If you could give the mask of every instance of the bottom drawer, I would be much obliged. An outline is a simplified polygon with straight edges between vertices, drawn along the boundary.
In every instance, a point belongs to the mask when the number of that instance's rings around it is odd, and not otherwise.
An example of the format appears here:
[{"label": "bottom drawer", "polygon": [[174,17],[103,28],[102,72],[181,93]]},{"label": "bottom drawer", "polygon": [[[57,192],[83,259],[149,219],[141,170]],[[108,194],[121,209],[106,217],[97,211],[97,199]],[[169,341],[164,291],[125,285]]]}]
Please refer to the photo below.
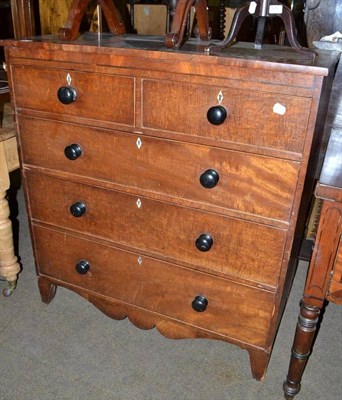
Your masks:
[{"label": "bottom drawer", "polygon": [[[239,284],[230,281],[154,259],[100,244],[35,225],[33,228],[37,262],[39,273],[115,299],[189,324],[245,342],[260,346],[265,345],[274,303],[273,293]],[[194,311],[191,304],[197,295],[205,296],[209,303],[203,312]],[[77,272],[75,266],[82,260],[86,260],[90,266],[88,271],[84,274]]]}]

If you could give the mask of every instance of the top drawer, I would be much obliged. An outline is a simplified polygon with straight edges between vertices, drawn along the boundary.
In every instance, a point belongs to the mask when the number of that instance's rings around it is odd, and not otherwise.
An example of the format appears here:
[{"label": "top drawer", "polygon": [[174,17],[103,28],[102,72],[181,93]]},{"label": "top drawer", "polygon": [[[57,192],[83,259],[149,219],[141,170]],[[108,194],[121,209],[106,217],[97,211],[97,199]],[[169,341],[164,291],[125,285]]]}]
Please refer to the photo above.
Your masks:
[{"label": "top drawer", "polygon": [[[266,148],[272,148],[290,152],[298,153],[302,152],[311,103],[311,99],[275,93],[258,92],[251,90],[242,90],[233,88],[168,81],[161,81],[145,79],[143,83],[143,127],[161,130],[165,130],[218,141],[228,144],[233,142],[248,145]],[[207,118],[207,113],[210,108],[220,105],[227,110],[227,116],[223,123],[216,125],[211,124]]]},{"label": "top drawer", "polygon": [[[70,71],[54,69],[46,69],[22,66],[15,66],[12,71],[14,86],[14,93],[17,107],[30,109],[54,113],[106,121],[130,126],[134,126],[135,122],[134,116],[135,102],[135,79],[130,77],[75,71]],[[58,90],[62,87],[71,87],[75,89],[76,93],[76,100],[70,104],[62,104],[57,97]]]}]

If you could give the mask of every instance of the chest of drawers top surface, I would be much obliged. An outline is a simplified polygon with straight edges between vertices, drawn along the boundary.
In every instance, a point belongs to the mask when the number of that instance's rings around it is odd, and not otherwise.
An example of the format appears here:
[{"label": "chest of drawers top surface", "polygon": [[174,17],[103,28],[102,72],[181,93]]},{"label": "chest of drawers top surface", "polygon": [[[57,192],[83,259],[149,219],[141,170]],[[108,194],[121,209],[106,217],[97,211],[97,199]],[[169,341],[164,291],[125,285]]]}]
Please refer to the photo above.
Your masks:
[{"label": "chest of drawers top surface", "polygon": [[[190,39],[178,50],[170,50],[165,47],[163,37],[154,36],[132,35],[128,34],[117,36],[105,33],[98,34],[86,33],[74,41],[62,41],[55,35],[40,36],[16,40],[1,40],[1,45],[25,49],[29,48],[35,52],[30,54],[35,58],[43,58],[48,59],[52,57],[51,51],[61,50],[68,53],[74,53],[78,61],[86,52],[90,55],[96,54],[96,59],[91,59],[87,64],[101,62],[101,55],[115,55],[119,57],[128,57],[132,58],[123,63],[139,68],[135,59],[140,57],[140,68],[144,68],[149,62],[153,63],[162,60],[165,65],[158,66],[160,71],[165,70],[168,62],[174,63],[179,62],[178,68],[175,64],[171,72],[180,73],[186,73],[182,69],[182,63],[189,63],[199,62],[205,65],[214,64],[218,69],[214,75],[219,77],[222,73],[221,66],[237,67],[288,72],[295,72],[313,75],[327,75],[329,69],[335,65],[339,57],[339,51],[317,50],[319,56],[312,61],[299,54],[289,47],[285,46],[264,45],[262,49],[255,49],[253,43],[239,42],[218,53],[206,53],[207,42]],[[202,67],[194,66],[192,73],[196,71],[201,74]],[[303,86],[307,85],[310,80],[303,80]],[[39,53],[45,51],[45,56]],[[242,71],[239,76],[244,76]]]},{"label": "chest of drawers top surface", "polygon": [[[185,44],[180,51],[166,51],[161,39],[136,38],[128,35],[123,38],[104,35],[98,38],[88,34],[75,42],[63,43],[52,37],[10,42],[13,81],[17,82],[14,92],[17,107],[45,112],[53,112],[55,117],[74,122],[81,118],[89,123],[95,123],[127,130],[142,130],[152,135],[172,137],[216,146],[279,156],[283,158],[301,159],[305,138],[306,129],[310,121],[310,111],[315,94],[321,83],[322,77],[328,74],[337,57],[330,52],[322,53],[313,66],[290,48],[270,46],[258,51],[245,44],[235,46],[219,55],[211,56],[204,54],[205,46],[191,41]],[[56,90],[63,84],[77,87],[77,101],[68,108],[55,101]],[[208,106],[223,106],[227,111],[226,123],[213,125],[207,122]]]},{"label": "chest of drawers top surface", "polygon": [[[245,43],[214,56],[204,53],[204,46],[190,40],[178,51],[165,50],[160,38],[122,37],[85,35],[73,43],[63,43],[52,37],[6,42],[6,53],[19,142],[22,168],[41,294],[46,303],[53,299],[55,286],[62,285],[81,294],[110,316],[120,319],[127,315],[136,325],[146,328],[156,327],[168,337],[205,337],[229,341],[249,350],[254,377],[260,378],[264,375],[284,302],[288,293],[284,279],[292,274],[289,265],[308,167],[320,135],[316,120],[324,105],[324,95],[329,93],[329,74],[333,72],[336,55],[322,52],[314,64],[309,64],[290,49],[267,47],[258,52]],[[59,95],[61,90],[73,99],[64,103]]]}]

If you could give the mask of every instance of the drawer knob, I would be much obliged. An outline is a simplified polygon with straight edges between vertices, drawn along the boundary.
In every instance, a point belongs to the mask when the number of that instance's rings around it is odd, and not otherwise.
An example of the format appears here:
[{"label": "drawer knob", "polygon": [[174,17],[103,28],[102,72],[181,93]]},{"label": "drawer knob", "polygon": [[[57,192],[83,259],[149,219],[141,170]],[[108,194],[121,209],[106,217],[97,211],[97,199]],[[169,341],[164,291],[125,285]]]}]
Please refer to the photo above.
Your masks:
[{"label": "drawer knob", "polygon": [[205,311],[208,305],[208,301],[205,296],[201,295],[197,295],[192,302],[192,308],[197,312],[201,312]]},{"label": "drawer knob", "polygon": [[80,260],[76,265],[76,271],[80,274],[84,275],[85,274],[89,271],[90,267],[90,263],[86,260]]},{"label": "drawer knob", "polygon": [[215,187],[217,184],[219,180],[219,175],[217,171],[213,169],[207,169],[200,177],[200,182],[203,187],[206,188],[210,189]]},{"label": "drawer knob", "polygon": [[76,202],[70,206],[70,213],[75,217],[80,217],[85,214],[86,210],[86,207],[84,203],[80,202]]},{"label": "drawer knob", "polygon": [[213,244],[213,238],[208,234],[201,234],[197,239],[195,243],[198,250],[199,250],[202,252],[206,252],[210,250]]},{"label": "drawer knob", "polygon": [[75,143],[65,147],[64,152],[66,157],[70,160],[75,160],[81,156],[82,154],[82,149],[80,145]]},{"label": "drawer knob", "polygon": [[63,104],[67,105],[72,103],[76,100],[77,96],[77,93],[75,89],[71,86],[63,86],[59,88],[57,94],[59,101]]},{"label": "drawer knob", "polygon": [[219,105],[220,106],[215,106],[210,108],[207,112],[207,118],[210,123],[214,125],[221,125],[225,120],[227,116],[227,111],[224,107]]}]

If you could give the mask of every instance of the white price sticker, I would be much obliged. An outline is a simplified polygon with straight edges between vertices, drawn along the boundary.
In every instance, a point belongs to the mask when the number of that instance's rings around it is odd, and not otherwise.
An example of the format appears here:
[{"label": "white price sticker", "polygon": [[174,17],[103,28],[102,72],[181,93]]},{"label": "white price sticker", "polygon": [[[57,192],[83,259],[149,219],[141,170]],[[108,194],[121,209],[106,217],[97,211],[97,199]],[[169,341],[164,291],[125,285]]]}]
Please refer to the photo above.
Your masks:
[{"label": "white price sticker", "polygon": [[270,5],[269,8],[269,14],[282,14],[283,10],[283,5]]},{"label": "white price sticker", "polygon": [[276,103],[273,108],[273,112],[280,115],[284,115],[286,112],[286,107],[279,103]]},{"label": "white price sticker", "polygon": [[252,1],[250,4],[249,8],[249,12],[250,14],[254,14],[256,10],[257,4],[255,1]]}]

